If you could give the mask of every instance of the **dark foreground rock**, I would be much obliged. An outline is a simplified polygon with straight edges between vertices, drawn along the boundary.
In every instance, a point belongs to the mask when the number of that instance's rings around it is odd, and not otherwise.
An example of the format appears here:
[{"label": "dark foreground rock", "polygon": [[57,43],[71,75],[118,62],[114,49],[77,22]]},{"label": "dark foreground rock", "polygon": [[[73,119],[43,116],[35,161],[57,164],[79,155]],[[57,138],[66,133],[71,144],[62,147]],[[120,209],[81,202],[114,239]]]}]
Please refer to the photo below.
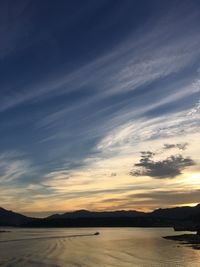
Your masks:
[{"label": "dark foreground rock", "polygon": [[183,244],[187,244],[191,245],[194,249],[200,249],[200,235],[194,234],[185,234],[181,235],[169,236],[162,237],[165,239],[177,241]]}]

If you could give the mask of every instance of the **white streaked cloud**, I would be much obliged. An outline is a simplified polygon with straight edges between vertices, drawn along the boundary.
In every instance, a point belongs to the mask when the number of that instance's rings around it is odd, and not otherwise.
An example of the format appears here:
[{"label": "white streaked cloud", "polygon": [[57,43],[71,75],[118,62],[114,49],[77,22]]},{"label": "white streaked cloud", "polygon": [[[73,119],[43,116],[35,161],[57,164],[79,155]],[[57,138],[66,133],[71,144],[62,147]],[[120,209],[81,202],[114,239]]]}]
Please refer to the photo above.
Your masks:
[{"label": "white streaked cloud", "polygon": [[[146,26],[142,28],[140,34],[136,37],[134,32],[127,40],[115,47],[114,51],[106,53],[104,55],[76,68],[76,70],[71,72],[65,72],[65,68],[56,72],[47,80],[41,80],[34,83],[21,89],[17,88],[18,93],[11,91],[1,102],[1,111],[5,110],[26,102],[35,101],[40,101],[55,95],[61,95],[85,86],[91,85],[95,91],[95,96],[90,98],[88,102],[103,98],[107,95],[113,95],[132,90],[156,80],[178,72],[194,63],[198,54],[198,46],[200,38],[196,31],[189,31],[188,35],[184,35],[175,37],[173,32],[169,32],[169,24],[165,25],[166,21],[170,19],[166,16],[159,21],[154,21],[158,26],[153,27],[151,30]],[[177,28],[192,22],[186,18],[180,23],[177,19],[176,24]],[[166,37],[169,42],[164,42]],[[160,26],[160,25],[162,25],[162,32]],[[195,16],[192,18],[195,20]]]},{"label": "white streaked cloud", "polygon": [[18,179],[22,178],[25,176],[29,176],[34,173],[34,168],[29,160],[24,159],[24,155],[23,153],[19,153],[15,151],[9,151],[11,152],[6,152],[0,155],[0,183],[9,183],[13,182]]},{"label": "white streaked cloud", "polygon": [[[0,99],[0,115],[3,122],[1,132],[4,138],[2,144],[15,149],[22,147],[26,148],[29,155],[13,151],[0,153],[0,200],[7,205],[17,199],[23,203],[28,199],[30,209],[49,210],[53,208],[60,210],[81,208],[128,208],[135,203],[140,206],[150,200],[149,208],[154,207],[161,198],[159,192],[171,189],[175,192],[181,189],[180,199],[188,200],[190,193],[185,191],[189,188],[195,195],[192,201],[196,200],[199,185],[197,177],[200,171],[199,144],[200,116],[200,84],[199,49],[200,37],[198,28],[199,10],[183,10],[175,7],[160,17],[153,16],[137,29],[132,31],[111,49],[106,48],[82,62],[77,60],[71,68],[63,59],[62,63],[51,67],[53,71],[42,71],[41,75],[32,75],[32,67],[34,71],[38,64],[29,66],[30,70],[27,75],[16,69],[22,75],[1,86],[3,93]],[[174,180],[156,181],[146,176],[132,177],[128,174],[138,160],[141,151],[155,151],[155,162],[164,160],[177,149],[176,145],[170,151],[162,149],[164,144],[179,144],[188,143],[187,149],[181,151],[184,157],[190,156],[197,164],[184,169]],[[7,31],[0,27],[0,32],[6,37],[0,45],[0,59],[11,56],[24,34],[30,30],[30,24],[24,25],[25,18]],[[22,52],[22,58],[27,56],[31,42],[23,43],[22,50],[27,48],[27,54]],[[26,6],[25,2],[18,10],[19,17]],[[162,203],[167,204],[167,196]],[[38,167],[32,165],[37,161]],[[7,193],[7,201],[3,200]],[[9,40],[10,46],[5,47]],[[33,45],[33,50],[38,48]],[[154,199],[151,194],[155,194]]]}]

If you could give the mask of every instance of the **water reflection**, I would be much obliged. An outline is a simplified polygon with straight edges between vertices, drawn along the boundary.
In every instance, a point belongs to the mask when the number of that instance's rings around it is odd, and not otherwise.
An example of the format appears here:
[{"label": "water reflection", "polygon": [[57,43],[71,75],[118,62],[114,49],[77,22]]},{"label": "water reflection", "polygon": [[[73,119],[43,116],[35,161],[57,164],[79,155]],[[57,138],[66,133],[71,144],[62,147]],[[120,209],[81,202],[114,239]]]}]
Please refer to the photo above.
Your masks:
[{"label": "water reflection", "polygon": [[[177,266],[186,267],[195,267],[200,266],[200,251],[191,248],[187,246],[180,246],[175,242],[160,238],[163,236],[174,234],[173,229],[159,228],[154,229],[138,228],[106,228],[98,229],[89,228],[85,229],[14,229],[9,233],[0,233],[0,266],[10,267],[15,266],[31,266],[48,266],[55,267],[62,266],[66,267],[77,266],[91,267],[112,266],[129,267],[140,266],[144,267],[154,266],[173,267]],[[99,236],[90,235],[97,231],[101,232]]]}]

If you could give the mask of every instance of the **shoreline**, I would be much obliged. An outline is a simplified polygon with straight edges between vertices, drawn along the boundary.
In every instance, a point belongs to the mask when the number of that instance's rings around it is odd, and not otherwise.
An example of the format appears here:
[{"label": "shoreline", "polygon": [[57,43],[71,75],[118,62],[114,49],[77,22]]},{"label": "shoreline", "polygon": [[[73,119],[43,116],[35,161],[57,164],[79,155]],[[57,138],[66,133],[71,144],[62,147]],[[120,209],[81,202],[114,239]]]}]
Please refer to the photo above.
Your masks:
[{"label": "shoreline", "polygon": [[163,238],[168,240],[177,241],[184,245],[185,244],[189,245],[193,248],[196,249],[200,249],[200,235],[194,234],[182,234],[182,235],[166,236],[163,237]]}]

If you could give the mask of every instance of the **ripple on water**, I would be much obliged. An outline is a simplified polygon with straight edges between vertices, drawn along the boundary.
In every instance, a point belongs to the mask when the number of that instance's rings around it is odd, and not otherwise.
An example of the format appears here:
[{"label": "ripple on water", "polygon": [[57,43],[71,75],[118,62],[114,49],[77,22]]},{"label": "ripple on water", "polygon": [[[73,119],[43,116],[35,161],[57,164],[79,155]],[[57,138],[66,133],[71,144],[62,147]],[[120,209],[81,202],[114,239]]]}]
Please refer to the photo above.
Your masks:
[{"label": "ripple on water", "polygon": [[23,232],[17,229],[17,233],[10,234],[8,238],[11,240],[17,240],[19,241],[0,242],[0,266],[5,267],[63,267],[139,267],[199,267],[200,252],[184,246],[177,247],[174,242],[161,239],[165,234],[171,234],[171,230],[153,229],[134,229],[128,228],[126,229],[100,229],[100,236],[79,236],[75,237],[76,233],[81,234],[94,232],[94,230],[84,229],[54,229],[45,231],[45,229],[31,231],[27,230]]}]

